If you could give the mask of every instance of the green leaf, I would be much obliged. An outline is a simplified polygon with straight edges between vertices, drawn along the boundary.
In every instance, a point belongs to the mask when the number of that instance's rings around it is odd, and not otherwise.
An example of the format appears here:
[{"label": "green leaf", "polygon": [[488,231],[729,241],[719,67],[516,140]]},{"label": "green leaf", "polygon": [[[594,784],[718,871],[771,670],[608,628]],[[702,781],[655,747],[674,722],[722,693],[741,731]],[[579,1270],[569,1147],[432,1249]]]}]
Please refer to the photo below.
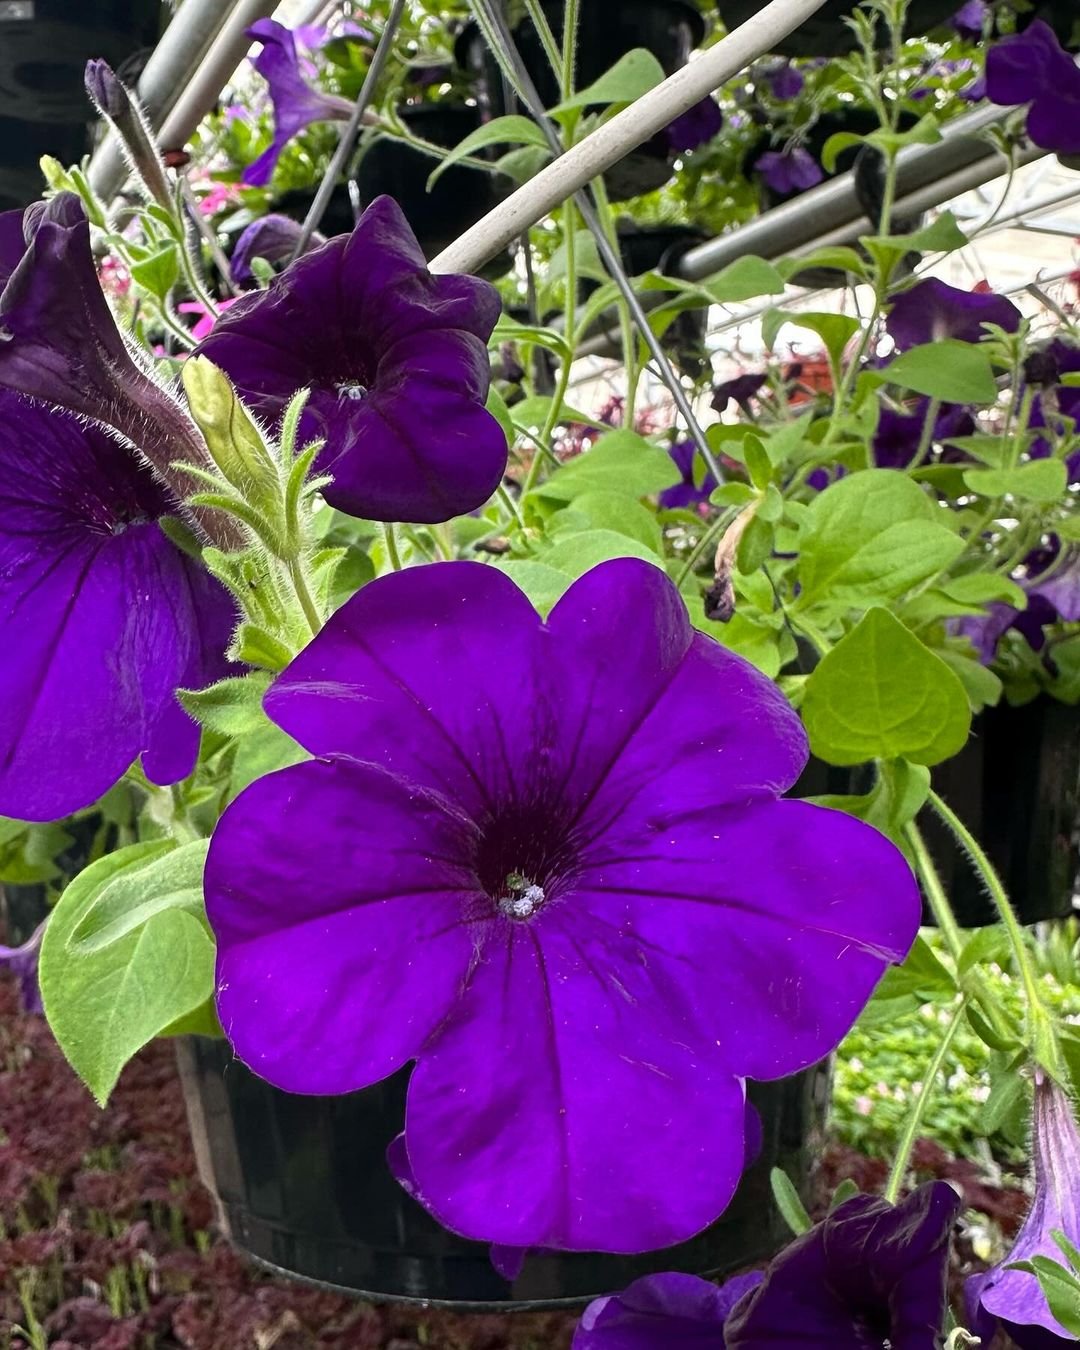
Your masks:
[{"label": "green leaf", "polygon": [[959,678],[964,688],[973,711],[977,712],[986,706],[996,706],[1003,694],[1003,686],[999,677],[975,658],[964,655],[947,647],[939,649],[937,654]]},{"label": "green leaf", "polygon": [[572,510],[574,517],[583,517],[587,529],[606,529],[633,539],[654,552],[660,553],[662,545],[662,533],[654,513],[634,498],[613,492],[588,491],[573,499],[572,508],[555,516],[553,526],[560,526],[559,535],[572,532],[580,533],[581,529],[562,531],[561,518]]},{"label": "green leaf", "polygon": [[513,150],[500,157],[493,166],[498,172],[520,185],[534,177],[548,164],[552,157],[551,149],[529,146]]},{"label": "green leaf", "polygon": [[539,126],[528,118],[520,115],[509,115],[497,117],[477,128],[448,152],[427,180],[426,189],[429,193],[435,183],[448,168],[477,151],[493,144],[534,146],[549,152],[547,139]]},{"label": "green leaf", "polygon": [[241,738],[237,743],[230,776],[229,795],[230,800],[256,779],[282,768],[304,761],[310,757],[306,751],[275,724],[267,721],[265,725]]},{"label": "green leaf", "polygon": [[912,348],[896,357],[880,374],[884,379],[903,388],[946,402],[988,404],[995,402],[997,390],[992,367],[986,354],[978,345],[951,339],[947,339]]},{"label": "green leaf", "polygon": [[616,558],[631,557],[641,559],[662,568],[662,561],[656,552],[625,535],[610,530],[600,529],[572,535],[565,539],[560,539],[537,555],[536,561],[576,579],[598,564]]},{"label": "green leaf", "polygon": [[207,1002],[214,990],[214,946],[204,924],[183,908],[167,908],[125,936],[98,950],[86,952],[70,950],[72,934],[106,886],[128,872],[144,869],[176,848],[171,839],[133,845],[103,858],[80,874],[67,888],[51,914],[42,945],[40,964],[41,990],[50,1026],[66,1057],[103,1106],[127,1060],[162,1031]]},{"label": "green leaf", "polygon": [[866,279],[868,275],[865,261],[855,249],[842,246],[831,246],[817,249],[807,254],[782,259],[776,264],[777,270],[785,281],[790,281],[802,272],[812,268],[830,268],[852,274],[862,279]]},{"label": "green leaf", "polygon": [[755,434],[749,432],[743,441],[743,457],[753,485],[761,493],[771,484],[773,466],[762,442]]},{"label": "green leaf", "polygon": [[123,870],[100,888],[71,931],[68,941],[69,949],[77,954],[99,951],[122,939],[158,914],[170,909],[180,909],[205,923],[202,892],[202,875],[210,841],[201,839],[168,849],[162,856]]},{"label": "green leaf", "polygon": [[716,304],[736,303],[769,294],[782,294],[785,289],[784,279],[779,270],[770,263],[754,255],[747,255],[737,259],[716,274],[704,280],[700,286]]},{"label": "green leaf", "polygon": [[809,799],[819,805],[844,811],[873,826],[899,846],[905,846],[904,832],[906,827],[916,816],[928,797],[930,785],[929,771],[923,766],[899,760],[880,762],[874,787],[867,794],[846,796],[820,796]]},{"label": "green leaf", "polygon": [[800,534],[800,607],[824,600],[854,604],[895,597],[950,565],[964,550],[964,542],[941,522],[942,514],[923,491],[905,475],[895,470],[874,469],[847,476],[820,493],[808,508]]},{"label": "green leaf", "polygon": [[918,1003],[952,1001],[957,993],[956,981],[948,970],[939,960],[924,939],[918,936],[905,962],[899,967],[889,967],[875,994],[886,1001],[904,998],[915,998]]},{"label": "green leaf", "polygon": [[511,414],[505,400],[493,383],[489,388],[486,404],[486,409],[499,422],[507,441],[508,446],[513,444],[516,434]]},{"label": "green leaf", "polygon": [[908,235],[894,236],[894,242],[904,245],[906,250],[912,250],[922,252],[951,252],[968,245],[968,238],[960,228],[952,211],[944,211],[929,225]]},{"label": "green leaf", "polygon": [[1023,1271],[1036,1276],[1052,1315],[1073,1338],[1080,1338],[1080,1279],[1061,1264],[1045,1256],[1036,1255],[1029,1261],[1011,1262],[1006,1265],[1006,1269]]},{"label": "green leaf", "polygon": [[228,678],[200,691],[178,690],[177,695],[186,711],[204,727],[228,737],[242,736],[264,725],[267,720],[262,704],[263,697],[270,684],[270,676],[262,672],[254,672],[246,676]]},{"label": "green leaf", "polygon": [[822,148],[821,157],[821,164],[827,173],[832,174],[836,172],[838,158],[845,150],[866,144],[868,137],[850,132],[838,132],[830,136]]},{"label": "green leaf", "polygon": [[851,1177],[843,1179],[837,1186],[829,1202],[829,1210],[833,1211],[848,1200],[859,1194],[859,1188],[857,1184]]},{"label": "green leaf", "polygon": [[546,618],[550,611],[569,587],[574,579],[570,574],[543,563],[525,559],[511,559],[493,563],[497,569],[507,574],[526,595],[542,617]]},{"label": "green leaf", "polygon": [[820,337],[833,365],[839,364],[846,346],[861,329],[861,322],[854,317],[836,313],[819,312],[791,313],[780,310],[770,310],[763,319],[762,328],[763,340],[767,348],[772,349],[779,330],[787,324],[814,332]]},{"label": "green leaf", "polygon": [[657,58],[645,48],[636,48],[627,53],[593,83],[550,110],[554,114],[595,105],[633,102],[665,80],[665,73]]},{"label": "green leaf", "polygon": [[961,603],[980,605],[1000,601],[1022,609],[1026,606],[1027,598],[1022,588],[1010,579],[1002,575],[978,572],[960,576],[952,577],[942,582],[939,588],[951,598]]},{"label": "green leaf", "polygon": [[819,663],[807,682],[802,712],[813,752],[830,764],[851,765],[874,759],[907,759],[917,764],[934,765],[956,754],[966,742],[972,718],[967,697],[957,676],[886,610],[875,606]]},{"label": "green leaf", "polygon": [[[572,355],[571,350],[564,336],[555,330],[546,327],[523,324],[504,314],[497,321],[489,345],[496,346],[500,343],[510,341],[535,344],[551,351],[564,360],[570,359]],[[551,403],[545,397],[544,403]]]},{"label": "green leaf", "polygon": [[990,1049],[1007,1054],[1015,1050],[1019,1042],[1009,1039],[998,1033],[981,1013],[975,1005],[971,1004],[966,1008],[966,1016],[970,1026],[975,1033]]},{"label": "green leaf", "polygon": [[559,468],[536,491],[539,495],[569,501],[587,491],[613,491],[636,498],[656,493],[679,482],[682,476],[669,454],[631,431],[615,430],[600,437],[591,448]]},{"label": "green leaf", "polygon": [[130,270],[132,278],[141,287],[163,303],[179,279],[179,259],[176,245],[170,242],[165,244],[141,261],[131,263]]},{"label": "green leaf", "polygon": [[1065,498],[1068,488],[1068,477],[1065,463],[1059,459],[1047,458],[1023,463],[1011,468],[984,468],[967,470],[963,476],[965,484],[974,492],[987,497],[1012,497],[1016,499],[1040,503],[1052,503]]},{"label": "green leaf", "polygon": [[783,1218],[794,1235],[798,1236],[809,1231],[813,1225],[795,1186],[784,1170],[778,1167],[772,1167],[770,1174],[770,1184],[775,1202]]}]

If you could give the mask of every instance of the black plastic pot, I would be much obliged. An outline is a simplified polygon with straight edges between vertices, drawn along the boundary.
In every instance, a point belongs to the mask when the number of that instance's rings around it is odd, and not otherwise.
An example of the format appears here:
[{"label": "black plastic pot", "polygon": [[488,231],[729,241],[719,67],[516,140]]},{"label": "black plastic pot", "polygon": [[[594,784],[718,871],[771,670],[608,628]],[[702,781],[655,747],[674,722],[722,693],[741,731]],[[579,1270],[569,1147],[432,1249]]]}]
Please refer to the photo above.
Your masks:
[{"label": "black plastic pot", "polygon": [[[1080,860],[1080,709],[1043,696],[1024,706],[988,708],[976,717],[969,740],[961,753],[932,770],[933,787],[979,840],[997,870],[1024,924],[1068,916],[1072,910]],[[997,916],[965,857],[934,813],[926,809],[918,820],[961,926],[974,927],[993,923]]]},{"label": "black plastic pot", "polygon": [[336,1098],[294,1096],[272,1088],[233,1059],[226,1042],[187,1037],[177,1048],[200,1176],[217,1199],[221,1224],[233,1244],[260,1264],[281,1273],[375,1300],[405,1300],[491,1310],[579,1303],[620,1288],[642,1274],[670,1269],[712,1274],[729,1271],[774,1252],[788,1236],[771,1200],[769,1169],[781,1165],[799,1182],[820,1148],[829,1081],[828,1064],[776,1084],[751,1085],[750,1094],[763,1120],[764,1146],[725,1215],[709,1230],[681,1246],[637,1257],[547,1253],[529,1254],[517,1279],[508,1282],[492,1268],[487,1246],[450,1235],[396,1185],[385,1163],[386,1147],[402,1128],[408,1069],[367,1090]]},{"label": "black plastic pot", "polygon": [[[779,54],[798,57],[832,57],[850,52],[856,45],[855,35],[843,19],[854,12],[859,0],[827,0],[823,7],[787,36],[779,40],[773,50]],[[904,32],[910,36],[928,33],[944,24],[959,7],[955,0],[910,0]],[[729,31],[741,25],[765,7],[765,0],[717,0],[717,8],[721,18]],[[883,23],[878,26],[879,37],[884,44],[887,39],[887,28]]]},{"label": "black plastic pot", "polygon": [[[578,34],[576,85],[581,90],[594,82],[622,57],[635,48],[648,48],[669,76],[684,65],[705,34],[705,25],[699,8],[685,0],[581,0]],[[638,148],[606,172],[604,180],[611,201],[623,201],[657,189],[670,179],[676,156],[662,133]],[[473,74],[485,120],[514,110],[507,106],[501,72],[474,25],[466,26],[455,47],[458,63]],[[558,86],[534,26],[525,18],[513,30],[516,46],[546,109],[554,106],[560,99]],[[564,20],[564,0],[543,0],[542,7],[557,39],[561,40]]]},{"label": "black plastic pot", "polygon": [[[389,136],[378,136],[371,141],[358,166],[356,177],[364,206],[383,193],[396,199],[430,259],[492,210],[512,186],[504,177],[457,165],[444,172],[428,193],[426,183],[439,162],[401,140]],[[399,116],[412,133],[441,147],[452,148],[481,125],[480,108],[465,104],[425,103],[399,108]],[[485,271],[485,275],[499,275],[509,267],[509,255],[505,253]]]},{"label": "black plastic pot", "polygon": [[[21,5],[0,7],[0,115],[33,121],[62,122],[89,121],[94,114],[84,89],[84,67],[90,58],[105,58],[114,69],[123,68],[138,52],[154,47],[165,19],[159,0],[25,0]],[[3,8],[15,11],[12,15],[3,13]]]}]

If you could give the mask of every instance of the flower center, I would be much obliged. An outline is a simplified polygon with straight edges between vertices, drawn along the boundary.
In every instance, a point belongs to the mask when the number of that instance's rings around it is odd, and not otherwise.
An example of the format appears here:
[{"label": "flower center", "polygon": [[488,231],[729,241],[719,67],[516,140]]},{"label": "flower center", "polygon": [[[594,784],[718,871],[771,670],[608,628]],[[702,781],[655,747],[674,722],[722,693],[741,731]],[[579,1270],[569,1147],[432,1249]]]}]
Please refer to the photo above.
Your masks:
[{"label": "flower center", "polygon": [[479,885],[489,898],[494,910],[506,917],[520,921],[531,919],[541,908],[553,902],[571,884],[578,865],[573,839],[569,838],[561,812],[540,801],[521,802],[503,808],[483,824],[474,864]]},{"label": "flower center", "polygon": [[354,382],[341,382],[336,385],[336,391],[339,397],[352,401],[363,401],[368,393],[368,389],[362,383]]},{"label": "flower center", "polygon": [[506,879],[506,893],[498,902],[498,907],[503,914],[514,919],[528,919],[543,904],[546,897],[543,887],[531,882],[518,873],[511,873]]}]

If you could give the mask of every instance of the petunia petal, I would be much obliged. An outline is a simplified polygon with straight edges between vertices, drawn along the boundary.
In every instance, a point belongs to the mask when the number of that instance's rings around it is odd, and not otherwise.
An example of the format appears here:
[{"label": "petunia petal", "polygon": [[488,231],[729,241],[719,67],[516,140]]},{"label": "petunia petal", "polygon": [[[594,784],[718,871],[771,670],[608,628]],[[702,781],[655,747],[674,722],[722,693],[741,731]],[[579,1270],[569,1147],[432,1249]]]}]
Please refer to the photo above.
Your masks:
[{"label": "petunia petal", "polygon": [[633,1282],[619,1294],[596,1301],[585,1310],[574,1337],[571,1350],[725,1350],[724,1321],[742,1296],[762,1282],[761,1271],[734,1277],[719,1287],[692,1275],[671,1272],[647,1276]]}]

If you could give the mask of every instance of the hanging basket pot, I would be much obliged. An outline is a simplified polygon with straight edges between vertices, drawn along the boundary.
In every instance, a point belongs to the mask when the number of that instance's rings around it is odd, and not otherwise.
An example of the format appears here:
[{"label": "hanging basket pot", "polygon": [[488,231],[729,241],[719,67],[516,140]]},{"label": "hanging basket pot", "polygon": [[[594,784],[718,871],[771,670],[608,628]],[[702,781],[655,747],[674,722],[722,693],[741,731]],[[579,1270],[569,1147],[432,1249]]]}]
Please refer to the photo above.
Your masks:
[{"label": "hanging basket pot", "polygon": [[[706,32],[700,9],[684,0],[581,0],[578,32],[576,86],[585,89],[632,49],[648,48],[668,76],[684,66]],[[676,155],[662,133],[636,149],[605,173],[604,180],[611,201],[623,201],[657,189],[671,178]],[[472,74],[485,121],[515,110],[505,98],[502,73],[475,26],[469,23],[458,38],[455,49],[457,63]],[[525,18],[512,30],[516,45],[545,108],[551,108],[560,101],[559,89],[534,26]],[[542,0],[542,7],[557,40],[561,41],[564,18],[564,0]]]},{"label": "hanging basket pot", "polygon": [[579,1303],[620,1288],[644,1273],[674,1270],[707,1274],[728,1272],[776,1251],[787,1235],[771,1199],[770,1168],[782,1166],[799,1185],[806,1182],[810,1160],[819,1153],[829,1086],[828,1063],[778,1083],[748,1085],[763,1125],[762,1149],[723,1218],[686,1244],[641,1256],[539,1252],[528,1254],[518,1278],[506,1280],[492,1268],[488,1246],[449,1234],[397,1185],[386,1164],[386,1147],[403,1129],[408,1069],[364,1091],[338,1097],[294,1096],[270,1086],[234,1059],[226,1041],[190,1037],[177,1043],[180,1069],[200,1177],[216,1199],[222,1229],[235,1247],[272,1271],[369,1299],[415,1301],[482,1310],[537,1308]]},{"label": "hanging basket pot", "polygon": [[[384,193],[396,199],[428,259],[437,254],[493,209],[513,186],[504,176],[459,165],[452,166],[438,178],[429,193],[426,183],[439,161],[398,138],[386,135],[374,137],[364,152],[355,175],[363,206]],[[422,103],[399,108],[399,116],[412,134],[449,150],[481,125],[481,113],[477,106],[460,103]],[[485,276],[501,276],[511,264],[509,254],[504,252],[483,271]]]},{"label": "hanging basket pot", "polygon": [[88,122],[94,113],[85,92],[84,75],[87,60],[102,57],[116,70],[137,53],[156,44],[165,18],[160,0],[26,0],[21,4],[0,5],[0,115],[44,122]]},{"label": "hanging basket pot", "polygon": [[[933,787],[984,846],[1024,924],[1068,916],[1072,912],[1080,859],[1080,709],[1042,696],[1018,708],[1007,705],[986,709],[975,718],[971,735],[962,752],[932,770]],[[927,809],[918,818],[946,891],[962,927],[990,925],[998,917],[966,858],[935,814]]]},{"label": "hanging basket pot", "polygon": [[[794,31],[777,42],[773,49],[776,53],[792,57],[830,57],[843,55],[855,49],[857,44],[854,32],[844,20],[855,11],[859,0],[826,0],[825,4]],[[958,0],[909,0],[904,31],[907,36],[926,34],[946,23],[959,7]],[[763,0],[717,0],[717,9],[728,31],[738,27],[758,13],[763,7]],[[878,36],[883,45],[887,42],[887,30],[885,24],[878,24]]]}]

